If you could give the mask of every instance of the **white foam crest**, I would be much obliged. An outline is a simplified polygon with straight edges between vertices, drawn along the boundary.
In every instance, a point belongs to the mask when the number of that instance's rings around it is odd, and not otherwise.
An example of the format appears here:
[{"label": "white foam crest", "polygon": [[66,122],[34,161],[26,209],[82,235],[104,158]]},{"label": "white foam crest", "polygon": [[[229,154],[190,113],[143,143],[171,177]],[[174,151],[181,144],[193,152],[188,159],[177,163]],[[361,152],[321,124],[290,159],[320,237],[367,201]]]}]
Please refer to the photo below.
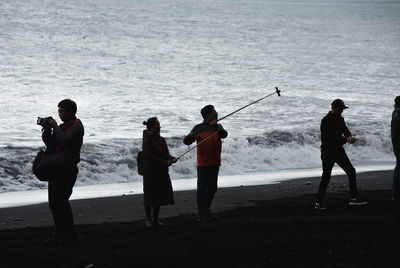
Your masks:
[{"label": "white foam crest", "polygon": [[[222,166],[220,170],[220,175],[238,175],[253,172],[279,171],[284,170],[315,168],[321,168],[320,151],[320,142],[319,131],[315,130],[274,131],[265,133],[261,136],[249,137],[229,137],[223,141],[222,156]],[[77,182],[79,186],[96,184],[142,182],[142,177],[137,174],[136,156],[141,147],[141,139],[125,139],[96,143],[84,144],[79,165],[80,172]],[[0,183],[0,192],[21,191],[39,189],[46,187],[46,183],[38,181],[33,175],[31,170],[34,157],[39,148],[19,147],[8,146],[0,150],[1,155],[0,172],[2,179]],[[355,145],[345,145],[345,149],[354,165],[370,165],[393,164],[394,160],[388,133],[377,131],[364,131],[359,133],[360,140]],[[175,180],[184,180],[196,176],[196,148],[183,157],[175,164],[170,167],[170,177]],[[182,137],[167,138],[171,155],[178,156],[189,148],[182,143]]]},{"label": "white foam crest", "polygon": [[286,145],[275,147],[269,147],[250,144],[247,139],[239,139],[225,142],[222,156],[223,164],[222,173],[227,175],[238,174],[254,171],[266,171],[287,169],[316,167],[318,164],[318,150],[315,146],[309,145],[302,145],[292,142]]}]

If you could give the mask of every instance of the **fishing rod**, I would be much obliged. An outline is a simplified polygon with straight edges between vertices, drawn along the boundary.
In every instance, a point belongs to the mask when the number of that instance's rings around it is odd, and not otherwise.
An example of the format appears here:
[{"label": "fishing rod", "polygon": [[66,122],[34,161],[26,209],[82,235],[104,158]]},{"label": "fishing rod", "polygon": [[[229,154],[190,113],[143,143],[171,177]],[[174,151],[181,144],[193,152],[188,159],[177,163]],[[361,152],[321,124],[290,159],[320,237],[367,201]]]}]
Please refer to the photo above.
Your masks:
[{"label": "fishing rod", "polygon": [[[257,100],[250,103],[231,113],[217,120],[217,122],[218,122],[242,110],[271,96],[275,94],[277,94],[280,98],[281,94],[281,90],[278,89],[278,87],[275,87],[275,92],[272,93]],[[214,133],[202,141],[196,144],[196,145],[185,152],[178,157],[176,158],[179,159],[197,147],[204,142],[208,140],[215,135],[219,133],[217,132]],[[201,129],[196,132],[198,132],[205,128],[201,128]]]},{"label": "fishing rod", "polygon": [[270,94],[255,101],[229,114],[223,117],[216,121],[218,122],[238,112],[256,103],[260,102],[260,101],[269,97],[275,94],[277,94],[280,98],[281,94],[281,90],[278,89],[278,87],[275,87],[275,89],[276,91]]}]

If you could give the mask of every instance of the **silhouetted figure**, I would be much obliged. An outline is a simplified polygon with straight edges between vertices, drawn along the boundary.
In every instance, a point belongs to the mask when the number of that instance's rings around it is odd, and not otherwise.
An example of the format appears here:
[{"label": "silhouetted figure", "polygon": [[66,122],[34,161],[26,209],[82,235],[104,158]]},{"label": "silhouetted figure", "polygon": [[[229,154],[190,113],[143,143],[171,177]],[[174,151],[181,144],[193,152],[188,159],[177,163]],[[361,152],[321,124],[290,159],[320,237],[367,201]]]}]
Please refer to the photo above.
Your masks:
[{"label": "silhouetted figure", "polygon": [[77,243],[77,236],[75,230],[72,210],[69,201],[78,173],[78,169],[77,165],[80,161],[80,152],[83,141],[84,132],[84,128],[80,120],[76,118],[77,106],[75,102],[66,98],[58,104],[58,111],[62,124],[58,126],[54,119],[50,119],[48,123],[51,128],[45,128],[42,134],[42,138],[46,145],[49,152],[65,152],[65,167],[56,174],[53,178],[49,178],[48,189],[48,199],[54,222],[56,229],[56,235],[54,241],[55,243],[67,241]]},{"label": "silhouetted figure", "polygon": [[400,166],[400,96],[395,97],[395,108],[392,114],[391,127],[391,136],[393,147],[394,153],[396,157],[396,165],[393,174],[392,195],[392,199],[397,201],[397,203],[400,199],[400,176],[399,172]]},{"label": "silhouetted figure", "polygon": [[167,168],[177,161],[175,157],[170,155],[165,139],[160,136],[160,124],[157,118],[153,117],[142,123],[147,126],[147,130],[143,130],[143,146],[144,164],[143,177],[144,203],[146,215],[146,225],[149,227],[163,225],[159,220],[160,205],[174,204],[174,199],[171,181]]},{"label": "silhouetted figure", "polygon": [[198,220],[202,222],[213,219],[210,208],[215,194],[217,191],[217,185],[219,169],[221,162],[221,154],[222,144],[221,139],[226,138],[228,134],[220,124],[217,124],[218,114],[212,105],[208,105],[201,109],[201,114],[204,120],[203,123],[196,125],[188,135],[184,139],[184,144],[189,145],[195,141],[199,144],[197,148],[197,175],[198,173],[197,190]]},{"label": "silhouetted figure", "polygon": [[358,198],[356,179],[356,171],[349,159],[343,147],[346,142],[351,143],[355,143],[357,139],[353,138],[345,123],[344,119],[342,116],[343,111],[348,108],[341,99],[336,99],[331,103],[332,110],[321,120],[321,138],[322,142],[321,149],[321,155],[323,170],[321,182],[319,188],[317,200],[315,205],[315,209],[325,209],[324,202],[327,187],[330,181],[332,169],[336,162],[347,174],[349,182],[351,199],[350,200],[349,205],[364,205],[368,202],[361,202]]}]

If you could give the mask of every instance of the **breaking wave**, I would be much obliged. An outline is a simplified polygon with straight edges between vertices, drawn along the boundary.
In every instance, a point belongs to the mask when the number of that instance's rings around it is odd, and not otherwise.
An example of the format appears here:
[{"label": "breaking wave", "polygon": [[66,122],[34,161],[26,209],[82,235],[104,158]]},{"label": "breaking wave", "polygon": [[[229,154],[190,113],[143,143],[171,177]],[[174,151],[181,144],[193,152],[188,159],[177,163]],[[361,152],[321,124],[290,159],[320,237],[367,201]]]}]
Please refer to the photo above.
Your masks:
[{"label": "breaking wave", "polygon": [[[321,166],[319,149],[320,143],[320,136],[318,128],[307,131],[277,131],[267,132],[261,135],[244,137],[228,137],[223,143],[221,175],[232,175],[266,171],[312,168],[317,168]],[[82,149],[81,160],[79,166],[80,172],[76,185],[83,185],[140,181],[142,177],[137,174],[136,156],[141,147],[141,139],[120,139],[97,143],[85,143]],[[0,148],[0,192],[18,191],[45,188],[47,184],[36,179],[31,171],[33,159],[40,147],[27,147],[8,146]],[[378,164],[391,163],[393,159],[389,134],[374,128],[377,130],[356,133],[358,137],[363,137],[354,145],[346,145],[346,150],[355,165],[362,164]],[[184,156],[178,163],[170,168],[171,179],[184,179],[196,177],[196,149]],[[188,147],[182,143],[182,137],[166,138],[171,154],[177,156],[186,151]]]}]

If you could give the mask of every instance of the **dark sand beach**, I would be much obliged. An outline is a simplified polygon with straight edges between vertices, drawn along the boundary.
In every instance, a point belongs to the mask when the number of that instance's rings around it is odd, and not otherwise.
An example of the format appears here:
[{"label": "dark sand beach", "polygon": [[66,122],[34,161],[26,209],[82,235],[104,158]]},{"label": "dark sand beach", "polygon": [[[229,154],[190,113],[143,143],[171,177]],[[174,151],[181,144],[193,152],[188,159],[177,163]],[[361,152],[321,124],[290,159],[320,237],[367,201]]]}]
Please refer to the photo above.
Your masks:
[{"label": "dark sand beach", "polygon": [[51,216],[47,204],[0,209],[0,248],[1,256],[0,267],[85,267],[89,265],[93,267],[364,267],[400,267],[400,207],[391,200],[391,171],[358,173],[358,185],[361,198],[370,202],[366,207],[348,207],[349,198],[347,176],[333,176],[327,195],[327,211],[314,211],[313,207],[320,178],[309,178],[286,181],[278,184],[218,189],[213,209],[219,220],[201,224],[196,222],[195,191],[175,192],[176,205],[162,208],[161,216],[164,227],[149,229],[145,227],[141,195],[136,195],[71,201],[80,241],[78,246],[66,245],[49,246],[42,243],[53,236]]}]

